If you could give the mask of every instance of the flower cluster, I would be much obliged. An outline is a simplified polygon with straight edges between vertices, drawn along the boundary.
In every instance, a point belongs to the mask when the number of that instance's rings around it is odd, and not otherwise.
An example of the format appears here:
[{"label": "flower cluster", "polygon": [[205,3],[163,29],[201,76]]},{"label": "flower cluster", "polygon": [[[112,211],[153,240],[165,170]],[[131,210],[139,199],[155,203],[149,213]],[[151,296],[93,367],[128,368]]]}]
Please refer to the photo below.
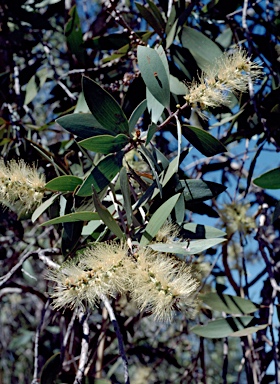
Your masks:
[{"label": "flower cluster", "polygon": [[57,284],[52,295],[55,308],[83,306],[95,306],[102,295],[114,296],[118,293],[128,293],[141,311],[150,311],[157,320],[167,321],[171,320],[174,311],[185,305],[189,309],[195,307],[194,295],[199,283],[194,276],[191,268],[181,261],[172,259],[160,253],[156,253],[151,250],[141,248],[132,255],[125,244],[111,243],[100,243],[95,246],[86,249],[77,261],[72,261],[64,263],[59,270],[50,272],[48,278],[56,282]]},{"label": "flower cluster", "polygon": [[224,223],[226,227],[228,235],[230,236],[238,232],[242,233],[244,235],[250,234],[256,227],[256,223],[254,218],[252,216],[248,215],[248,211],[250,207],[249,203],[245,204],[243,203],[233,202],[226,205],[219,211],[221,219]]},{"label": "flower cluster", "polygon": [[215,67],[202,74],[199,82],[192,82],[188,87],[189,93],[184,97],[189,104],[194,108],[198,107],[202,109],[206,109],[209,107],[217,107],[223,105],[229,105],[230,100],[228,96],[229,92],[233,93],[246,92],[250,81],[254,81],[259,78],[262,74],[261,66],[248,58],[245,50],[239,49],[231,53],[226,53],[216,61]]},{"label": "flower cluster", "polygon": [[131,294],[132,298],[137,304],[140,310],[151,311],[157,320],[170,321],[172,317],[173,310],[178,310],[182,306],[187,305],[188,309],[193,309],[195,306],[194,295],[199,285],[192,272],[191,267],[187,266],[185,262],[181,262],[176,259],[166,258],[165,255],[145,250],[140,250],[135,267],[131,272]]},{"label": "flower cluster", "polygon": [[44,193],[45,181],[44,175],[40,175],[35,168],[28,165],[21,160],[19,162],[12,160],[6,164],[3,159],[0,159],[0,199],[1,203],[11,205],[18,210],[28,212],[38,205],[42,201]]},{"label": "flower cluster", "polygon": [[58,283],[53,294],[55,308],[62,308],[66,306],[73,308],[77,306],[82,306],[86,305],[93,306],[99,301],[100,295],[106,295],[115,296],[117,292],[123,292],[126,288],[126,271],[124,266],[128,260],[127,248],[123,244],[109,243],[98,243],[95,247],[87,248],[77,262],[71,261],[64,263],[58,271],[50,271],[48,278]]}]

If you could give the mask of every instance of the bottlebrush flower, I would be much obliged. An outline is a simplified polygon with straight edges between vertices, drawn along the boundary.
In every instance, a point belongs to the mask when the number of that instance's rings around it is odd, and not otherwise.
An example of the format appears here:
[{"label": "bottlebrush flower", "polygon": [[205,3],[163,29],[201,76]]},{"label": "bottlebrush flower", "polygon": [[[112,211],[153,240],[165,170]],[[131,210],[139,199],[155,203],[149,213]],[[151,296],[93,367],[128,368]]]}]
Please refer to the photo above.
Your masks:
[{"label": "bottlebrush flower", "polygon": [[224,223],[226,227],[228,235],[230,236],[237,232],[241,233],[245,236],[249,234],[256,228],[256,224],[255,220],[252,216],[247,213],[250,207],[250,203],[238,202],[232,202],[232,203],[224,205],[224,207],[219,211],[221,219]]},{"label": "bottlebrush flower", "polygon": [[114,296],[118,293],[128,293],[141,311],[150,311],[157,320],[170,321],[174,310],[179,309],[183,306],[193,309],[196,305],[194,294],[199,284],[194,275],[192,269],[183,262],[152,251],[140,248],[133,256],[129,255],[129,250],[126,244],[110,243],[100,243],[84,251],[78,261],[73,260],[63,264],[60,269],[49,272],[48,279],[57,283],[52,295],[55,308],[86,306],[92,307],[98,304],[101,295]]},{"label": "bottlebrush flower", "polygon": [[151,311],[156,320],[169,321],[173,318],[174,311],[186,306],[187,308],[192,310],[196,305],[194,296],[199,284],[194,275],[191,268],[183,262],[169,258],[162,254],[156,253],[141,249],[138,254],[137,261],[130,279],[131,286],[130,290],[132,299],[136,302],[141,311]]},{"label": "bottlebrush flower", "polygon": [[179,236],[179,227],[175,224],[171,222],[168,221],[164,223],[164,224],[160,229],[157,234],[155,239],[157,243],[158,242],[167,242],[171,241],[175,238]]},{"label": "bottlebrush flower", "polygon": [[109,243],[98,243],[96,246],[86,249],[77,262],[74,260],[64,263],[59,270],[49,272],[48,279],[55,281],[57,285],[53,294],[54,304],[54,308],[62,308],[66,306],[73,308],[79,306],[88,306],[92,307],[98,303],[101,295],[114,296],[119,292],[124,292],[127,288],[127,275],[125,266],[129,266],[131,262],[127,256],[128,249],[125,244]]},{"label": "bottlebrush flower", "polygon": [[246,51],[241,49],[237,49],[232,53],[226,53],[216,61],[216,64],[214,68],[209,68],[208,72],[203,72],[198,82],[193,81],[188,87],[189,93],[184,97],[189,104],[194,108],[198,107],[202,109],[206,109],[209,107],[215,107],[229,104],[229,100],[228,96],[229,92],[235,93],[242,92],[247,92],[249,81],[254,81],[259,78],[262,74],[261,66],[248,58]]},{"label": "bottlebrush flower", "polygon": [[36,206],[40,204],[43,198],[45,183],[45,179],[44,175],[38,173],[38,172],[35,168],[28,165],[22,160],[18,161],[12,160],[5,164],[4,160],[0,158],[0,201],[4,204],[12,205],[18,211],[23,211],[25,212],[33,210]]}]

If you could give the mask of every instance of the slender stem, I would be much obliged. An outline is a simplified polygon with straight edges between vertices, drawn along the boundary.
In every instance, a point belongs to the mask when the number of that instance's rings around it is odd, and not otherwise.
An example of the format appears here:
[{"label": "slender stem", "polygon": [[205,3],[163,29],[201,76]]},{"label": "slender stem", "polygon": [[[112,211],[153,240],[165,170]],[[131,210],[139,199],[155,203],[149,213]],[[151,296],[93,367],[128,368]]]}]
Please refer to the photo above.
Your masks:
[{"label": "slender stem", "polygon": [[95,371],[96,371],[95,378],[101,378],[104,353],[105,347],[105,340],[106,328],[104,325],[106,324],[108,316],[108,312],[106,308],[107,307],[103,307],[102,314],[102,320],[103,322],[101,331],[98,340],[98,344],[96,360]]},{"label": "slender stem", "polygon": [[61,363],[63,364],[65,353],[66,347],[73,328],[76,317],[78,312],[78,308],[76,308],[73,313],[70,321],[67,328],[66,332],[64,336],[62,345],[61,350]]},{"label": "slender stem", "polygon": [[174,113],[171,113],[169,117],[157,127],[157,131],[161,130],[164,127],[169,124],[172,119],[179,115],[181,111],[188,107],[189,107],[189,103],[185,103],[184,105],[179,107]]},{"label": "slender stem", "polygon": [[35,336],[34,351],[34,368],[33,379],[31,383],[32,384],[36,384],[39,382],[38,375],[38,370],[39,350],[39,339],[41,331],[43,325],[46,312],[50,304],[50,300],[48,300],[45,304],[43,309],[40,323],[37,328]]},{"label": "slender stem", "polygon": [[206,372],[205,361],[205,357],[204,342],[204,338],[202,337],[200,337],[200,357],[202,373],[202,377],[201,379],[203,384],[207,384]]},{"label": "slender stem", "polygon": [[23,264],[27,259],[33,255],[38,255],[36,256],[41,257],[47,254],[56,254],[60,251],[58,249],[54,249],[50,248],[46,249],[41,249],[39,248],[38,250],[34,250],[26,252],[24,252],[21,256],[21,258],[17,264],[5,275],[1,277],[0,278],[0,287],[6,283],[17,271]]},{"label": "slender stem", "polygon": [[75,379],[73,384],[81,384],[84,374],[84,372],[88,358],[89,342],[89,326],[87,320],[87,316],[84,311],[81,310],[79,314],[79,319],[82,325],[83,331],[83,335],[81,345],[81,351],[78,369],[76,375]]},{"label": "slender stem", "polygon": [[128,369],[128,363],[124,347],[123,340],[118,324],[112,307],[108,299],[105,295],[101,294],[100,297],[104,304],[108,312],[111,321],[114,327],[118,341],[119,351],[122,360],[124,371],[124,378],[125,384],[130,384],[129,374]]}]

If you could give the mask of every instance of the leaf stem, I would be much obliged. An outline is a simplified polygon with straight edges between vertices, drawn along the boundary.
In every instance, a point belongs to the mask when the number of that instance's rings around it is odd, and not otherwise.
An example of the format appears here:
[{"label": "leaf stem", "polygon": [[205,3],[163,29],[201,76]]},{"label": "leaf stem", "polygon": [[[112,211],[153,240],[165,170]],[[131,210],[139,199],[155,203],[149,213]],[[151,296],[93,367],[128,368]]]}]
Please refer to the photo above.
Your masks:
[{"label": "leaf stem", "polygon": [[158,124],[157,131],[158,131],[165,127],[165,126],[169,124],[172,119],[177,117],[180,113],[183,110],[188,107],[189,107],[189,103],[187,101],[183,106],[179,106],[177,110],[175,112],[171,113],[169,117],[163,122],[159,125]]}]

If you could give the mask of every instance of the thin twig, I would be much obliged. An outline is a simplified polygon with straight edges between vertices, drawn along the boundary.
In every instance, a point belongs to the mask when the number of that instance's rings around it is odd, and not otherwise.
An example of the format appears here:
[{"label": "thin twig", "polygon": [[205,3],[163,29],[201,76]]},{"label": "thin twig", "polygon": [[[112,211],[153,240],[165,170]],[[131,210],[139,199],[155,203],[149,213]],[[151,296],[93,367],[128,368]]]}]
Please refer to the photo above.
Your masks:
[{"label": "thin twig", "polygon": [[112,307],[108,299],[105,295],[101,294],[100,297],[104,304],[108,312],[111,321],[114,327],[116,334],[118,342],[119,350],[123,365],[124,371],[124,380],[125,384],[130,384],[129,374],[128,369],[128,363],[124,347],[123,340],[118,324]]},{"label": "thin twig", "polygon": [[45,304],[43,309],[40,323],[37,328],[35,336],[34,349],[34,368],[33,379],[31,383],[32,384],[36,384],[39,382],[38,375],[38,370],[39,364],[38,366],[39,352],[39,339],[41,331],[44,321],[45,315],[50,303],[50,300],[48,300]]},{"label": "thin twig", "polygon": [[[6,283],[12,276],[22,265],[25,261],[26,260],[34,253],[34,251],[30,251],[25,253],[23,253],[20,260],[19,261],[7,274],[1,277],[0,278],[0,287]],[[38,252],[40,250],[39,248]]]},{"label": "thin twig", "polygon": [[73,313],[70,321],[66,330],[66,332],[64,336],[62,345],[61,350],[61,360],[62,364],[63,364],[65,353],[65,352],[69,337],[70,337],[72,329],[73,329],[74,323],[78,312],[78,308],[75,308],[74,312]]},{"label": "thin twig", "polygon": [[228,256],[227,243],[222,246],[222,259],[225,272],[226,275],[232,287],[239,296],[240,291],[239,287],[235,281],[232,275],[231,270],[228,264]]},{"label": "thin twig", "polygon": [[13,287],[6,287],[0,290],[0,298],[5,295],[8,294],[12,294],[16,293],[20,294],[22,293],[22,289],[21,288]]},{"label": "thin twig", "polygon": [[54,262],[48,257],[43,255],[44,254],[39,254],[38,256],[39,258],[44,264],[53,269],[59,269],[60,267],[60,265]]},{"label": "thin twig", "polygon": [[170,114],[168,118],[157,127],[157,131],[161,130],[161,129],[170,123],[172,119],[179,115],[181,111],[190,106],[188,102],[181,106],[175,111],[176,112]]},{"label": "thin twig", "polygon": [[95,373],[95,378],[101,378],[104,353],[105,347],[105,341],[106,327],[104,327],[104,324],[106,324],[108,316],[108,312],[105,306],[102,311],[102,327],[98,340],[98,344],[96,360],[95,369],[96,375]]},{"label": "thin twig", "polygon": [[87,316],[84,311],[80,310],[79,317],[80,323],[82,324],[83,330],[83,335],[81,345],[81,351],[78,369],[76,374],[75,379],[73,384],[81,384],[84,374],[84,372],[88,358],[89,342],[89,326],[87,320]]},{"label": "thin twig", "polygon": [[55,248],[50,248],[44,249],[38,248],[40,249],[30,251],[22,254],[21,258],[17,264],[5,275],[1,277],[0,278],[0,287],[6,283],[17,271],[23,264],[27,259],[33,255],[35,255],[41,258],[47,254],[58,254],[59,250]]},{"label": "thin twig", "polygon": [[200,359],[201,363],[202,375],[201,381],[203,384],[207,384],[206,372],[205,359],[204,339],[203,337],[202,337],[200,337]]}]

